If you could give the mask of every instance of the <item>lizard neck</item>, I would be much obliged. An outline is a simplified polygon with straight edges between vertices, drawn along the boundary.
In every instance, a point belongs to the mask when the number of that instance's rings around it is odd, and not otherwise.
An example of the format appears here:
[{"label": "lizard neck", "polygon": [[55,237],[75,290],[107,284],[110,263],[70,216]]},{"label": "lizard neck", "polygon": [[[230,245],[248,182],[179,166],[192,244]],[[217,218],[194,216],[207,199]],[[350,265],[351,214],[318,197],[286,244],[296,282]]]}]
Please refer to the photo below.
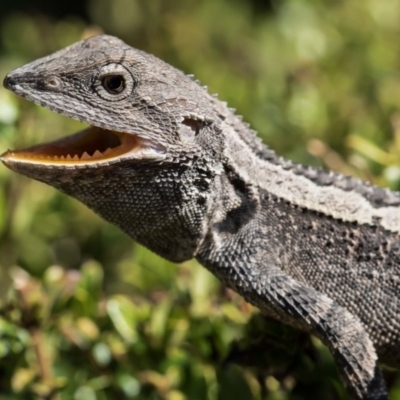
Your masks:
[{"label": "lizard neck", "polygon": [[224,131],[226,136],[224,156],[225,164],[236,176],[255,191],[264,190],[288,202],[312,211],[316,211],[336,219],[363,224],[380,225],[385,229],[394,232],[400,232],[400,195],[385,189],[378,188],[360,180],[320,169],[300,165],[278,156],[271,150],[261,143],[260,139],[244,124],[237,118],[233,116],[224,121]]}]

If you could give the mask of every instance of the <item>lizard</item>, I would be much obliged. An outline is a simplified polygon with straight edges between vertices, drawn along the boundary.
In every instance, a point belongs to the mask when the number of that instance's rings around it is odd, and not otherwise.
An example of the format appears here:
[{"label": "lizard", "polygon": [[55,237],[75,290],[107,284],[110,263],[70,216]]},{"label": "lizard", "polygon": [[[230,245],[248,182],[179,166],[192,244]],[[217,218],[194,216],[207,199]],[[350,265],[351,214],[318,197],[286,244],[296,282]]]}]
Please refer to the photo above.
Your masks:
[{"label": "lizard", "polygon": [[50,185],[82,202],[102,217],[160,256],[177,263],[195,258],[225,284],[261,310],[264,315],[317,336],[329,349],[351,397],[355,399],[383,400],[390,399],[379,363],[400,367],[400,194],[344,175],[295,163],[280,156],[264,144],[254,131],[231,109],[190,76],[149,54],[133,48],[114,36],[98,35],[76,43],[12,71],[4,79],[4,87],[29,100],[60,114],[84,122],[90,126],[78,133],[20,150],[9,150],[1,155],[1,161],[11,170]]}]

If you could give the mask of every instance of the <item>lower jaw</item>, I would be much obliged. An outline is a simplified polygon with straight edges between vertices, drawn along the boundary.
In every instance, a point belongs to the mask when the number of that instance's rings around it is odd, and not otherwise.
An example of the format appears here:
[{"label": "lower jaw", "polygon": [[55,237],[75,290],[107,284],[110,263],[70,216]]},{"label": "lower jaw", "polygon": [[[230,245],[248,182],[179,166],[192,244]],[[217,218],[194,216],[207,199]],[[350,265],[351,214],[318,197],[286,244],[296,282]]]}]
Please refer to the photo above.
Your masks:
[{"label": "lower jaw", "polygon": [[6,165],[11,166],[10,164],[17,163],[39,164],[45,166],[69,166],[90,164],[107,163],[113,160],[117,160],[125,156],[133,155],[143,149],[143,140],[139,137],[135,135],[107,130],[96,127],[91,127],[72,135],[54,141],[41,144],[20,150],[9,150],[1,155],[0,158]]}]

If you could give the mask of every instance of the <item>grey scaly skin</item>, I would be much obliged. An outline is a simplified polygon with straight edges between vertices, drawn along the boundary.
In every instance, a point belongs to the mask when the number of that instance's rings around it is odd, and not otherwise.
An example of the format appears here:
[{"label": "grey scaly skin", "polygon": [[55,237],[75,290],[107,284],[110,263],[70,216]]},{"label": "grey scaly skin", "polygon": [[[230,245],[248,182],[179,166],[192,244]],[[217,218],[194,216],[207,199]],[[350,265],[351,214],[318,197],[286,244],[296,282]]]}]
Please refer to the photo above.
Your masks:
[{"label": "grey scaly skin", "polygon": [[[400,366],[400,195],[342,175],[295,164],[278,156],[261,143],[253,131],[222,102],[212,96],[193,79],[153,56],[132,48],[116,38],[104,35],[87,39],[9,73],[4,80],[5,87],[33,102],[96,127],[68,139],[2,155],[2,162],[12,170],[48,184],[77,199],[159,255],[174,262],[181,262],[194,257],[228,286],[240,293],[246,300],[258,306],[265,315],[318,336],[330,349],[344,382],[354,399],[389,399],[377,360],[395,367]],[[130,143],[123,151],[115,135]],[[80,139],[91,132],[89,146]],[[106,146],[115,149],[107,156]],[[82,155],[86,145],[88,154]]]}]

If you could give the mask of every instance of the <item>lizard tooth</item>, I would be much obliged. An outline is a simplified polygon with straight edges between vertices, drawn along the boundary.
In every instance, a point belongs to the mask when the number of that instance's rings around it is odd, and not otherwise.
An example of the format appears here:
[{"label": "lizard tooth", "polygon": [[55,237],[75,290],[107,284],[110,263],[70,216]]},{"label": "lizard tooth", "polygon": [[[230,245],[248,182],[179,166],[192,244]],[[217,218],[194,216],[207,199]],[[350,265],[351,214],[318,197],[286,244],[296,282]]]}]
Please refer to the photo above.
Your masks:
[{"label": "lizard tooth", "polygon": [[71,159],[75,160],[79,160],[79,156],[77,154]]},{"label": "lizard tooth", "polygon": [[66,160],[70,161],[71,159],[72,161],[72,157],[69,153],[66,157]]},{"label": "lizard tooth", "polygon": [[65,156],[61,155],[60,158],[60,160],[65,160]]},{"label": "lizard tooth", "polygon": [[86,152],[84,152],[81,157],[81,160],[91,159],[92,157]]},{"label": "lizard tooth", "polygon": [[112,149],[111,148],[107,148],[103,153],[103,156],[107,155],[112,152]]},{"label": "lizard tooth", "polygon": [[92,157],[101,158],[103,157],[103,154],[98,150],[96,150],[93,155]]}]

